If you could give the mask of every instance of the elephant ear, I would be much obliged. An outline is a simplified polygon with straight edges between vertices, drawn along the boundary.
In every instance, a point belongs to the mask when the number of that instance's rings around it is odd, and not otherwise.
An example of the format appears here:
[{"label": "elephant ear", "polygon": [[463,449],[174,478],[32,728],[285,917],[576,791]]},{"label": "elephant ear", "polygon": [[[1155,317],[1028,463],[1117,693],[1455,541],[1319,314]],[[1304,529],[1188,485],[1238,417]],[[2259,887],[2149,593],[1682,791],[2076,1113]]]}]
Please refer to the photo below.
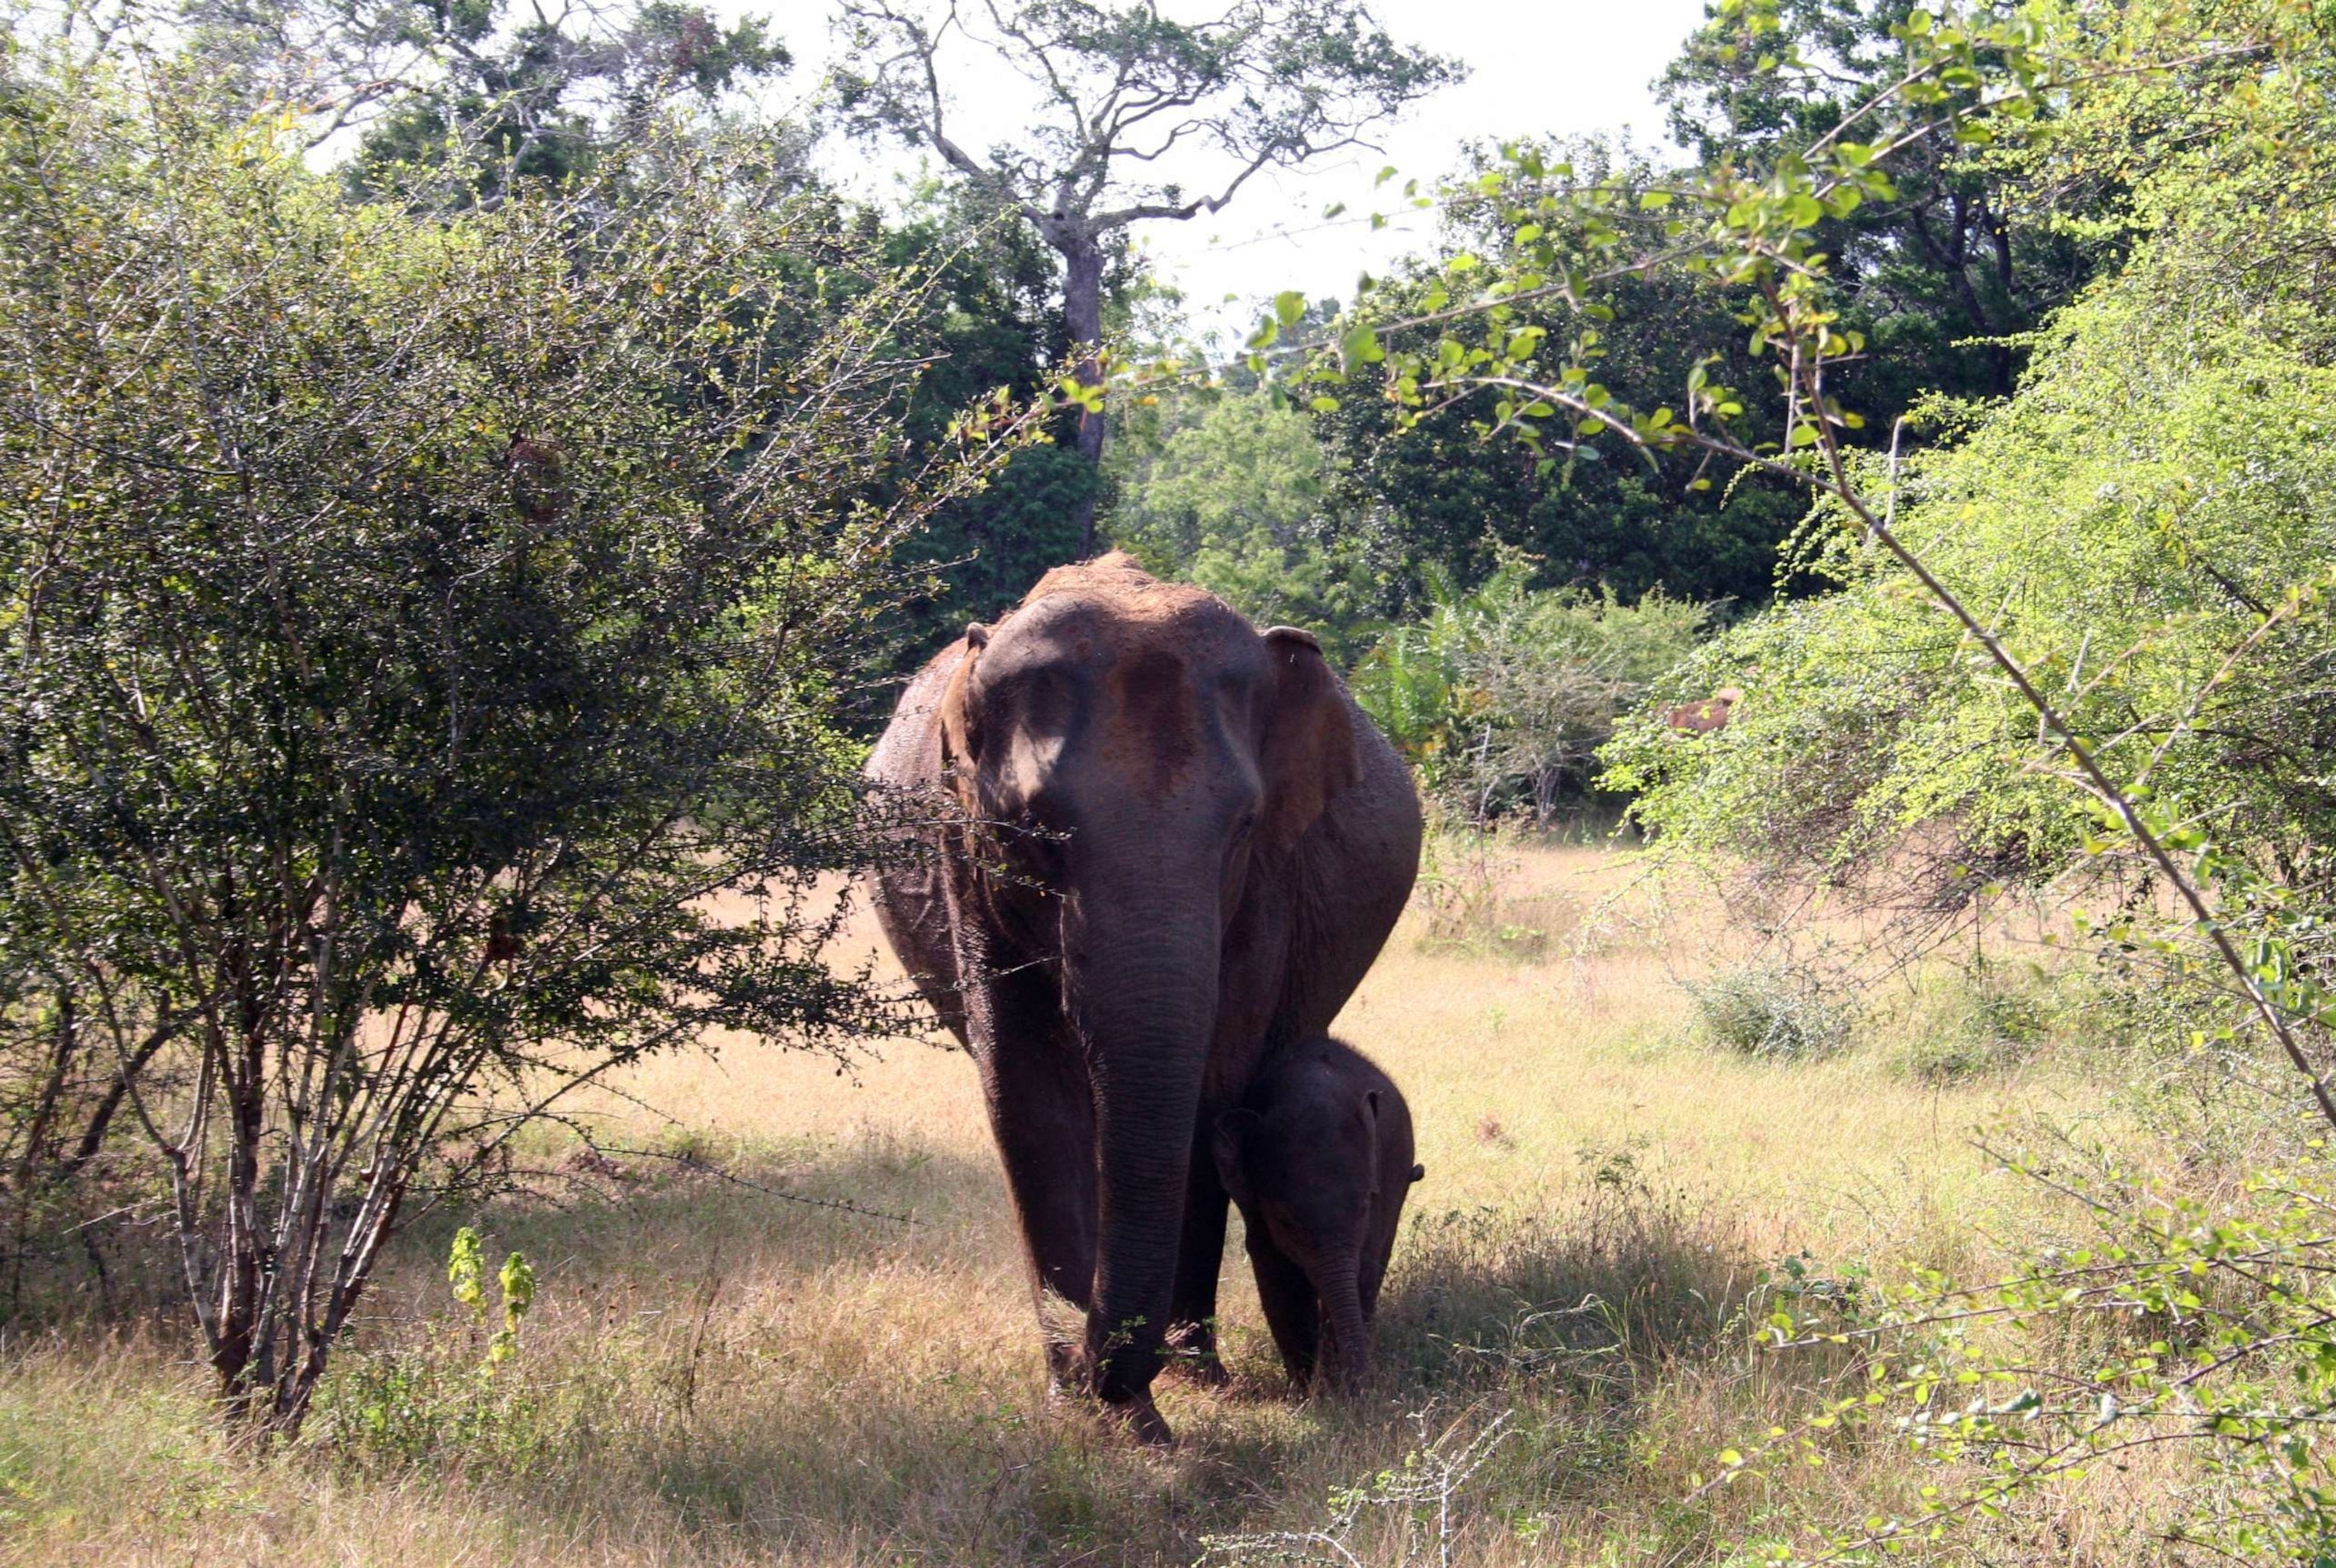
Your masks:
[{"label": "elephant ear", "polygon": [[1250,1142],[1260,1133],[1263,1122],[1256,1111],[1234,1108],[1222,1114],[1214,1124],[1212,1147],[1220,1180],[1229,1196],[1246,1210],[1253,1206],[1256,1196],[1248,1164]]},{"label": "elephant ear", "polygon": [[1294,846],[1332,801],[1359,778],[1360,760],[1353,722],[1346,700],[1312,634],[1298,628],[1274,627],[1262,633],[1271,660],[1273,683],[1263,737],[1261,760],[1266,798],[1260,828],[1264,847],[1281,853]]},{"label": "elephant ear", "polygon": [[1379,1125],[1379,1094],[1375,1088],[1366,1091],[1363,1105],[1358,1111],[1364,1126],[1366,1142],[1366,1161],[1364,1168],[1370,1174],[1370,1193],[1375,1198],[1378,1196],[1380,1188]]},{"label": "elephant ear", "polygon": [[968,809],[977,809],[971,792],[973,785],[969,765],[978,759],[978,736],[971,706],[970,681],[980,651],[987,646],[988,628],[978,623],[968,625],[964,635],[965,650],[947,682],[937,710],[943,761],[957,775],[958,788]]}]

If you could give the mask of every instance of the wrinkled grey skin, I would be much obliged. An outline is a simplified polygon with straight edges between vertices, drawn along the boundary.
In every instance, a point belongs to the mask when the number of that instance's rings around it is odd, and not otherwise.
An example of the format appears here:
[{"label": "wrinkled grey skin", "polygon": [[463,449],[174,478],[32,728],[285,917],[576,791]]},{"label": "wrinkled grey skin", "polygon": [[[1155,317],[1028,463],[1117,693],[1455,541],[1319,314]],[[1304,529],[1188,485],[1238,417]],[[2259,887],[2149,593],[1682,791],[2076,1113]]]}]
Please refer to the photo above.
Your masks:
[{"label": "wrinkled grey skin", "polygon": [[1409,1187],[1426,1174],[1414,1161],[1413,1126],[1406,1100],[1382,1069],[1342,1042],[1325,1037],[1302,1042],[1261,1073],[1245,1105],[1219,1115],[1212,1150],[1222,1182],[1242,1213],[1250,1254],[1265,1314],[1293,1384],[1306,1388],[1318,1374],[1329,1388],[1351,1393],[1368,1373],[1377,1303]]},{"label": "wrinkled grey skin", "polygon": [[[1259,630],[1212,595],[1151,579],[1127,556],[1050,571],[1012,614],[945,648],[909,687],[868,767],[881,798],[937,798],[968,820],[913,830],[936,851],[887,868],[875,881],[876,909],[891,945],[941,1018],[974,1056],[1037,1296],[1052,1382],[1097,1397],[1146,1442],[1170,1440],[1149,1388],[1171,1343],[1204,1376],[1218,1376],[1211,1337],[1228,1202],[1206,1144],[1219,1113],[1239,1104],[1260,1068],[1294,1042],[1323,1031],[1363,977],[1405,904],[1416,870],[1421,823],[1410,775],[1301,631]],[[1085,1314],[1079,1338],[1047,1329],[1051,1297]]]}]

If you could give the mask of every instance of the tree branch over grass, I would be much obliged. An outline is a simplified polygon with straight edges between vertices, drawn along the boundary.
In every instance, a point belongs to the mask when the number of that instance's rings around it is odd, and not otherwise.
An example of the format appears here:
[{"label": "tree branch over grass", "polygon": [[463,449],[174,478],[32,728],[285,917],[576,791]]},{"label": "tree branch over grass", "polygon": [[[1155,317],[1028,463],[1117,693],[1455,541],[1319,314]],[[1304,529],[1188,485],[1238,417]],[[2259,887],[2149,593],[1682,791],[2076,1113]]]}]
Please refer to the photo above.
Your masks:
[{"label": "tree branch over grass", "polygon": [[[1765,1465],[1819,1464],[1848,1431],[1902,1445],[1956,1479],[1848,1530],[1815,1524],[1815,1549],[1769,1544],[1775,1562],[1835,1561],[1930,1538],[1950,1520],[1998,1514],[2028,1492],[2136,1449],[2186,1442],[2219,1486],[2192,1527],[2267,1558],[2292,1559],[2336,1529],[2336,1473],[2321,1440],[2336,1412],[2336,1315],[2322,1151],[2336,1125],[2336,1093],[2305,1037],[2336,1022],[2310,948],[2320,918],[2144,784],[2206,716],[2206,697],[2322,594],[2325,558],[2283,596],[2257,594],[2252,620],[2178,692],[2166,734],[2128,781],[2096,738],[2145,733],[2128,714],[2105,730],[2088,729],[2014,649],[1991,618],[1908,539],[1896,505],[1904,482],[1894,427],[1889,460],[1853,444],[1861,419],[1841,404],[1828,373],[1862,355],[1814,238],[1818,225],[1891,195],[1890,158],[1933,140],[1972,150],[2056,122],[2097,94],[2163,77],[2228,85],[2247,150],[2233,167],[2280,169],[2259,148],[2324,146],[2326,45],[2299,12],[2275,5],[2214,14],[2219,37],[2175,3],[2111,38],[2091,18],[1991,7],[1913,13],[1893,31],[1905,60],[1841,126],[1758,169],[1721,162],[1669,189],[1631,192],[1617,180],[1579,183],[1522,147],[1469,195],[1501,199],[1509,179],[1525,191],[1504,208],[1508,241],[1495,258],[1455,257],[1409,309],[1374,318],[1366,302],[1286,375],[1296,388],[1329,389],[1372,364],[1405,419],[1469,399],[1488,405],[1478,433],[1525,442],[1551,470],[1596,459],[1601,444],[1646,456],[1678,450],[1802,484],[1860,561],[1878,552],[1971,647],[2099,813],[2092,851],[2124,842],[2181,902],[2186,931],[2161,934],[2132,910],[2100,930],[2107,943],[2176,955],[2192,940],[2305,1091],[2321,1135],[2296,1172],[2256,1175],[2243,1193],[2213,1205],[2172,1197],[2112,1169],[2073,1179],[2010,1162],[2084,1204],[2105,1233],[2099,1247],[2043,1252],[2011,1277],[1975,1290],[1928,1274],[1864,1315],[1774,1313],[1766,1336],[1778,1348],[1861,1342],[1873,1380],[1799,1426],[1720,1456],[1722,1480]],[[1740,435],[1745,397],[1696,368],[1678,410],[1630,397],[1597,380],[1604,280],[1659,268],[1684,268],[1737,302],[1755,349],[1768,355],[1786,414],[1782,442],[1766,447]],[[1771,3],[1726,0],[1711,36],[1767,71],[1794,66]],[[1514,301],[1557,290],[1575,309],[1570,341],[1518,322]],[[1635,251],[1621,214],[1633,194],[1641,212],[1686,206],[1655,247]],[[2074,1365],[2047,1326],[2078,1317],[2093,1322]],[[1252,364],[1267,369],[1268,323]]]},{"label": "tree branch over grass", "polygon": [[[1384,359],[1390,396],[1416,414],[1489,392],[1498,400],[1482,433],[1579,453],[1584,442],[1610,433],[1638,453],[1693,449],[1806,485],[1839,504],[1965,630],[2020,694],[2097,797],[2178,894],[2335,1131],[2336,1091],[2300,1046],[2287,1015],[2236,947],[2175,847],[2202,848],[2202,838],[2151,821],[1990,627],[1904,543],[1894,528],[1895,487],[1879,509],[1868,498],[1843,439],[1859,422],[1829,394],[1827,369],[1863,352],[1863,341],[1837,330],[1838,307],[1825,295],[1825,258],[1810,243],[1815,223],[1889,192],[1887,156],[1933,136],[1977,145],[1994,139],[1997,124],[2028,124],[2053,97],[2100,78],[2262,55],[2263,44],[2184,52],[2169,61],[2054,66],[2037,24],[2021,12],[1949,23],[1920,10],[1893,32],[1906,44],[1908,67],[1834,131],[1764,174],[1721,166],[1686,191],[1643,192],[1641,205],[1662,207],[1681,193],[1702,208],[1709,224],[1694,243],[1652,258],[1619,258],[1624,237],[1609,219],[1622,192],[1611,184],[1551,197],[1515,215],[1514,266],[1455,307],[1431,297],[1427,313],[1382,324],[1360,318],[1344,328],[1335,363],[1320,347],[1297,369],[1297,382],[1341,380],[1355,363]],[[1611,313],[1592,297],[1599,280],[1679,264],[1748,291],[1753,343],[1772,352],[1787,412],[1784,450],[1752,450],[1728,433],[1741,394],[1691,376],[1683,422],[1668,408],[1637,409],[1592,379],[1597,333],[1588,328],[1554,376],[1543,368],[1540,329],[1500,336],[1519,299],[1560,291],[1591,320]],[[1434,351],[1387,353],[1381,335],[1461,318],[1487,324],[1483,343],[1444,337]],[[1753,0],[1729,0],[1722,18],[1741,18],[1748,50],[1776,32],[1774,12]],[[1591,255],[1561,255],[1549,221],[1569,207]],[[1840,131],[1870,121],[1880,132],[1871,145],[1842,140]],[[1548,172],[1528,149],[1517,172],[1537,180]],[[1694,231],[1682,220],[1669,225],[1674,239]],[[1462,278],[1481,265],[1467,257]]]}]

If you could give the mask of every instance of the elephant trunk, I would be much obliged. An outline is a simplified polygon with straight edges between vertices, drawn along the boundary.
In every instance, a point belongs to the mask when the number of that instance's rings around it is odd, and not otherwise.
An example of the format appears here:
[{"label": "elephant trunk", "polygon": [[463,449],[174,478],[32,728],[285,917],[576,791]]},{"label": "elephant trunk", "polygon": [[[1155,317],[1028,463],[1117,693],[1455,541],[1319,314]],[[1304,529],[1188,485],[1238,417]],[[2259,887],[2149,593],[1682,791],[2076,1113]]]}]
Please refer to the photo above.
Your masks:
[{"label": "elephant trunk", "polygon": [[1141,1432],[1165,1434],[1146,1392],[1158,1367],[1170,1310],[1195,1120],[1214,1019],[1219,958],[1213,895],[1202,905],[1204,920],[1183,914],[1155,884],[1140,899],[1096,899],[1066,938],[1066,995],[1089,1065],[1095,1101],[1098,1177],[1096,1271],[1085,1353],[1093,1388],[1106,1403],[1124,1408]]}]

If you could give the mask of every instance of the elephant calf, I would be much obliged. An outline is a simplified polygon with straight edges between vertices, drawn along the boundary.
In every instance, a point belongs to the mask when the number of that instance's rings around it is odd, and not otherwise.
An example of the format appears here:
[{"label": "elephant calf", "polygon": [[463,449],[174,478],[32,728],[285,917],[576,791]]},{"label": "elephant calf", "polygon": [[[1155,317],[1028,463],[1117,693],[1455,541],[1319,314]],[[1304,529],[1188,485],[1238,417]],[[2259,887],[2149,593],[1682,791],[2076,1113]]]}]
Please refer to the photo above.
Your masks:
[{"label": "elephant calf", "polygon": [[1377,1301],[1409,1187],[1426,1174],[1414,1161],[1413,1130],[1406,1103],[1387,1075],[1352,1047],[1323,1035],[1297,1044],[1268,1067],[1241,1107],[1222,1114],[1214,1126],[1214,1155],[1223,1186],[1241,1210],[1261,1304],[1290,1376],[1301,1388],[1312,1381],[1319,1363],[1327,1385],[1347,1392],[1357,1388],[1368,1368]]}]

